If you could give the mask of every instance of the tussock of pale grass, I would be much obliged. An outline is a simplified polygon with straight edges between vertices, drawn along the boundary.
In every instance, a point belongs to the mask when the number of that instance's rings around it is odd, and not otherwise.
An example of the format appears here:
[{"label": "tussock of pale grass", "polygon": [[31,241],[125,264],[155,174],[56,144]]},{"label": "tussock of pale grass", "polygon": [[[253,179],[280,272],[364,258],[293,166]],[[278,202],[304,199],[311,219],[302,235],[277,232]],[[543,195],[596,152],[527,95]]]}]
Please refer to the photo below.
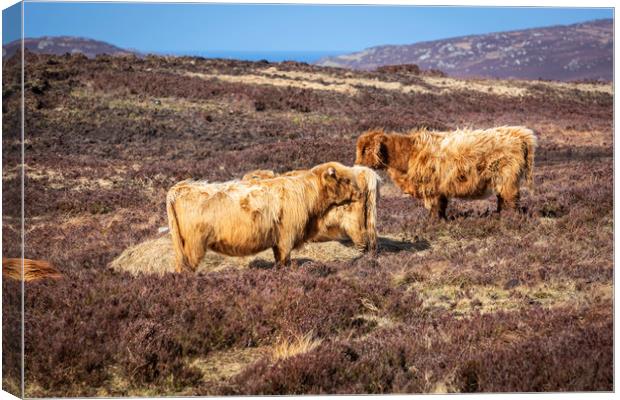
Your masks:
[{"label": "tussock of pale grass", "polygon": [[445,380],[441,380],[437,382],[430,388],[429,392],[435,394],[445,394],[458,392],[457,388],[453,387],[452,383],[451,382],[454,378],[452,377],[448,377],[450,378],[445,378]]},{"label": "tussock of pale grass", "polygon": [[404,269],[391,273],[392,281],[393,286],[397,287],[402,286],[407,286],[419,281],[423,281],[424,277],[416,270],[411,270]]},{"label": "tussock of pale grass", "polygon": [[378,313],[379,311],[378,307],[369,299],[367,298],[361,298],[360,300],[363,306],[369,311],[373,313]]},{"label": "tussock of pale grass", "polygon": [[[162,275],[169,272],[174,272],[174,254],[169,233],[167,233],[157,238],[149,240],[128,248],[109,264],[110,268],[119,271],[125,271],[134,275],[141,274],[155,274]],[[294,262],[302,262],[307,260],[328,261],[338,261],[349,260],[359,257],[362,253],[353,246],[349,246],[336,241],[317,243],[308,243],[293,252],[292,257]],[[231,257],[218,254],[211,251],[207,252],[204,258],[197,268],[197,272],[215,271],[226,268],[244,268],[253,262],[260,264],[274,263],[272,250],[266,250],[255,255],[243,257]]]},{"label": "tussock of pale grass", "polygon": [[315,338],[312,331],[302,335],[296,335],[291,339],[281,339],[273,348],[271,357],[273,362],[280,360],[286,359],[297,355],[309,352],[316,348],[321,344],[322,340]]},{"label": "tussock of pale grass", "polygon": [[168,272],[174,272],[174,256],[172,244],[168,233],[158,238],[146,241],[137,245],[128,248],[109,264],[110,268],[119,271],[125,271],[135,275],[141,273],[162,275]]},{"label": "tussock of pale grass", "polygon": [[211,381],[215,382],[227,379],[239,373],[247,366],[264,356],[268,348],[263,347],[257,348],[249,348],[225,350],[221,351],[216,351],[203,358],[199,357],[191,361],[190,366],[198,368],[203,375],[203,379],[207,381]]}]

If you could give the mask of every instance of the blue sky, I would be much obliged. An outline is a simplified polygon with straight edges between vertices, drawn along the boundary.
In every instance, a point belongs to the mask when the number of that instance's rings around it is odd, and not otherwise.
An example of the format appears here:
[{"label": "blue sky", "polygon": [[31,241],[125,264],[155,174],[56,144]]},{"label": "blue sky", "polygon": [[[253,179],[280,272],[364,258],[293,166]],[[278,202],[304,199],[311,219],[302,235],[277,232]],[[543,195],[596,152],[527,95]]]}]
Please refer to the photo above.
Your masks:
[{"label": "blue sky", "polygon": [[21,36],[21,4],[17,3],[7,8],[2,11],[2,30],[3,44],[9,41],[13,41]]},{"label": "blue sky", "polygon": [[[613,9],[543,8],[509,8],[377,6],[261,5],[186,4],[42,3],[26,2],[25,7],[25,37],[60,35],[80,36],[106,41],[121,47],[155,52],[230,51],[353,51],[384,44],[404,44],[464,35],[579,22],[593,19],[613,17]],[[3,44],[16,38],[3,28]]]}]

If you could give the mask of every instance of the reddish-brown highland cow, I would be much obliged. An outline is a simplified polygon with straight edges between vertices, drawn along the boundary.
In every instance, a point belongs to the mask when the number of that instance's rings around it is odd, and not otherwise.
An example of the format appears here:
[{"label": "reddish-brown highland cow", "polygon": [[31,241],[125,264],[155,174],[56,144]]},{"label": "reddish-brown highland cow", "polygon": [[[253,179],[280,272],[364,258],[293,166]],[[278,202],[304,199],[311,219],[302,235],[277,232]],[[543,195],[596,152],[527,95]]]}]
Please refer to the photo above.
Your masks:
[{"label": "reddish-brown highland cow", "polygon": [[[352,169],[357,179],[357,184],[361,192],[361,196],[359,200],[330,209],[323,217],[315,220],[316,225],[312,230],[316,235],[309,240],[317,242],[336,240],[350,239],[358,249],[376,251],[377,242],[376,221],[376,206],[378,198],[379,177],[372,169],[361,166],[354,166]],[[276,174],[270,170],[255,170],[244,175],[242,179],[249,181],[274,178]],[[284,173],[283,176],[293,176],[306,173],[306,169]]]},{"label": "reddish-brown highland cow", "polygon": [[167,208],[169,225],[176,257],[176,270],[196,269],[207,249],[231,256],[242,256],[254,254],[269,248],[273,250],[277,265],[289,264],[291,251],[315,235],[312,231],[316,220],[321,218],[333,207],[359,200],[360,193],[353,170],[335,162],[319,165],[299,175],[277,177],[265,180],[235,181],[220,183],[209,183],[202,181],[183,181],[170,188],[167,197]]},{"label": "reddish-brown highland cow", "polygon": [[[41,260],[24,259],[23,268],[23,277],[24,281],[31,281],[48,278],[51,279],[57,279],[62,278],[62,274],[47,261]],[[21,258],[2,258],[2,273],[3,277],[18,280],[22,279],[21,271],[22,267]]]},{"label": "reddish-brown highland cow", "polygon": [[494,192],[497,196],[497,211],[500,212],[504,207],[514,209],[518,208],[520,181],[524,178],[531,190],[533,183],[533,173],[534,155],[537,139],[532,130],[517,126],[505,126],[484,130],[459,130],[452,132],[413,131],[408,134],[387,133],[382,130],[372,130],[364,133],[357,139],[356,163],[376,169],[386,169],[394,183],[406,193],[423,200],[424,205],[434,217],[445,218],[449,197],[475,199],[486,197]]}]

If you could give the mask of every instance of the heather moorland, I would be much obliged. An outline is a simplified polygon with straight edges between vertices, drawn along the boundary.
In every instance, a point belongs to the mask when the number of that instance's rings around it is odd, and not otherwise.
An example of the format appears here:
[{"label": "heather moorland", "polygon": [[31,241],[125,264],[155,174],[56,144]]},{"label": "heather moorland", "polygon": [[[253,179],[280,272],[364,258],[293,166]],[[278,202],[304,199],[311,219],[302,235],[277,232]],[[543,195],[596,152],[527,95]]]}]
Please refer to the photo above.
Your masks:
[{"label": "heather moorland", "polygon": [[[459,79],[410,67],[357,71],[295,63],[244,62],[184,57],[49,56],[25,54],[25,258],[49,260],[63,275],[62,279],[31,282],[25,284],[25,395],[29,397],[74,396],[478,392],[533,391],[613,391],[613,95],[610,83]],[[359,253],[348,243],[313,244],[293,253],[293,265],[276,269],[268,259],[236,260],[210,258],[196,274],[143,270],[135,263],[114,263],[125,250],[145,245],[160,264],[169,256],[169,238],[158,229],[167,225],[164,194],[175,182],[191,177],[219,181],[240,178],[245,172],[260,168],[283,172],[333,160],[352,165],[356,139],[364,130],[377,127],[404,132],[412,128],[453,129],[460,127],[486,128],[501,125],[523,125],[535,130],[540,140],[535,162],[535,191],[522,191],[521,212],[494,213],[496,200],[450,201],[447,221],[430,221],[421,203],[403,194],[384,173],[378,209],[379,250],[376,256]],[[3,62],[3,257],[20,256],[20,68],[17,56]],[[3,280],[3,389],[20,391],[19,282]]]}]

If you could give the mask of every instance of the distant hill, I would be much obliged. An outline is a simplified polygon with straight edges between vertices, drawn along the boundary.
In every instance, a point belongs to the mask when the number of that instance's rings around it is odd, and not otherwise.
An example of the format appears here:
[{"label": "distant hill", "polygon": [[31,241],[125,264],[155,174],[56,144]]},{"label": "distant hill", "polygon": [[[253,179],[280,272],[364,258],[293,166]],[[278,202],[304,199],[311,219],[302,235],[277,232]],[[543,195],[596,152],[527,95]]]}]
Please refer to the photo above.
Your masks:
[{"label": "distant hill", "polygon": [[360,52],[322,59],[317,62],[318,65],[340,67],[364,70],[372,70],[384,65],[416,64],[425,69],[439,69],[454,77],[470,77],[475,76],[505,78],[571,80],[592,79],[613,80],[613,20],[605,19],[570,25],[539,28],[479,35],[473,35],[406,45],[390,45],[373,47]]},{"label": "distant hill", "polygon": [[[24,48],[34,53],[60,55],[67,53],[81,53],[90,58],[94,57],[99,54],[118,55],[138,54],[138,52],[121,48],[105,42],[91,39],[68,36],[56,36],[52,37],[25,38],[24,43]],[[9,43],[3,46],[3,57],[9,57],[16,53],[20,48],[21,44],[20,39]]]}]

